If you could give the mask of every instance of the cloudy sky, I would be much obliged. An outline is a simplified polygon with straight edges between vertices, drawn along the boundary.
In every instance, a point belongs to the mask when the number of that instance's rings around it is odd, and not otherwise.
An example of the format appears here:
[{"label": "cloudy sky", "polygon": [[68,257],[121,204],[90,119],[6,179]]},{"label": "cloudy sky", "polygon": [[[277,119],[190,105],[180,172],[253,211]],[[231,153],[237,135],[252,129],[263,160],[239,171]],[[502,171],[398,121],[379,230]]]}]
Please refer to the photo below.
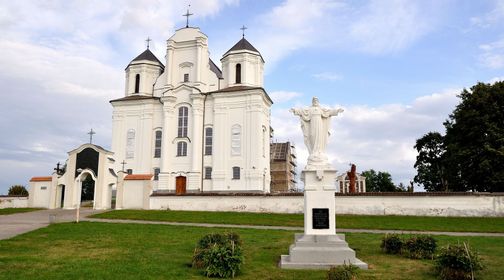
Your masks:
[{"label": "cloudy sky", "polygon": [[181,1],[177,0],[93,1],[50,0],[24,1],[0,0],[0,132],[0,194],[7,192],[8,187],[14,184],[27,185],[30,177],[50,175],[57,162],[66,160],[66,152],[89,140],[87,133],[91,127],[97,132],[93,142],[110,149],[111,137],[111,107],[108,101],[124,95],[124,67],[145,48],[145,38],[152,37],[151,49],[162,61],[165,53],[166,41],[176,29],[185,26],[184,14],[189,3],[193,14],[189,25],[199,27],[209,38],[211,56],[217,63],[224,52],[241,38],[241,25],[247,25],[246,37],[261,53],[266,60],[265,88],[275,102],[272,108],[272,125],[275,130],[274,141],[294,141],[302,166],[307,156],[297,118],[288,113],[289,107],[309,105],[312,96],[317,96],[325,106],[344,108],[345,112],[333,119],[329,149],[330,159],[339,171],[347,170],[349,163],[356,163],[358,170],[372,169],[390,172],[395,182],[408,183],[414,176],[415,140],[430,131],[443,131],[442,123],[458,102],[457,93],[479,82],[491,82],[504,78],[504,1],[442,0],[364,0],[356,1],[312,0],[257,1],[219,0]]}]

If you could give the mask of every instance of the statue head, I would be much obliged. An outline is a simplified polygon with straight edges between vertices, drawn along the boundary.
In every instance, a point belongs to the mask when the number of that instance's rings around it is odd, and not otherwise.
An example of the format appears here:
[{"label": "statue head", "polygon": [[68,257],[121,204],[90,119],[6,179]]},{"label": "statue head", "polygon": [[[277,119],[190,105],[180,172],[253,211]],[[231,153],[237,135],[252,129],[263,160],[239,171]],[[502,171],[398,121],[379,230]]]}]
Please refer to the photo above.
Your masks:
[{"label": "statue head", "polygon": [[320,106],[320,105],[319,101],[317,97],[313,97],[312,100],[312,106]]}]

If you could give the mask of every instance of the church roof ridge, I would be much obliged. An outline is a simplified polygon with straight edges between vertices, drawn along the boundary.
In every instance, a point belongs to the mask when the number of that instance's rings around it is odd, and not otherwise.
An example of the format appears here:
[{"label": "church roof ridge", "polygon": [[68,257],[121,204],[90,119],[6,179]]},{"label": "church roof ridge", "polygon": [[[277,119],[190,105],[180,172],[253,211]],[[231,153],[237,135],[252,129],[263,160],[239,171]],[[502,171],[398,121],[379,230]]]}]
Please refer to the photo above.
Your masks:
[{"label": "church roof ridge", "polygon": [[136,61],[140,61],[144,60],[156,62],[160,64],[163,69],[164,67],[164,66],[160,60],[147,48],[147,49],[131,61],[129,65]]}]

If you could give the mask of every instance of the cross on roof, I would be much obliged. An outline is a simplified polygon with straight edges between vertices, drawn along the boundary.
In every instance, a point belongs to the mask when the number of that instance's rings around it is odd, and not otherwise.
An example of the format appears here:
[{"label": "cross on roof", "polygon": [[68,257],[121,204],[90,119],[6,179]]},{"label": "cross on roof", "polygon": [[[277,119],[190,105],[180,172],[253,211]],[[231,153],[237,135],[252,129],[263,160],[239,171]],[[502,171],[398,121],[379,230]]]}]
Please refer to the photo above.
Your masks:
[{"label": "cross on roof", "polygon": [[146,40],[145,40],[147,45],[147,49],[149,49],[150,45],[150,43],[152,40],[152,38],[151,40],[148,36]]},{"label": "cross on roof", "polygon": [[124,168],[125,164],[126,164],[128,163],[124,161],[126,160],[124,160],[121,162],[122,166],[122,172],[124,172]]},{"label": "cross on roof", "polygon": [[189,27],[189,17],[194,14],[190,13],[189,14],[189,9],[190,5],[188,5],[188,8],[186,14],[182,15],[186,17],[186,28]]},{"label": "cross on roof", "polygon": [[94,129],[91,129],[87,134],[91,135],[90,136],[90,138],[89,143],[92,144],[92,138],[94,134],[95,134],[97,133],[92,130]]},{"label": "cross on roof", "polygon": [[240,29],[242,30],[242,37],[244,37],[245,30],[248,29],[244,24]]}]

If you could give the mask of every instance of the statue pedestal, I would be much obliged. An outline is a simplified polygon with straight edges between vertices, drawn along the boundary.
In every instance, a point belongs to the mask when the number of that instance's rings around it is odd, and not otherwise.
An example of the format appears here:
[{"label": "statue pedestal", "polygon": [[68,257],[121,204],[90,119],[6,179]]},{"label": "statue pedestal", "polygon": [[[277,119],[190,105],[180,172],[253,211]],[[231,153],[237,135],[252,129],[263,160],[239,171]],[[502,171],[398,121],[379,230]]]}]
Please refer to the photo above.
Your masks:
[{"label": "statue pedestal", "polygon": [[330,267],[350,263],[367,270],[367,264],[356,258],[355,251],[348,247],[343,234],[336,234],[335,203],[335,194],[336,170],[302,170],[301,180],[305,183],[304,202],[304,234],[295,234],[295,243],[290,246],[289,251],[289,255],[281,255],[280,267],[288,269],[326,269]]}]

